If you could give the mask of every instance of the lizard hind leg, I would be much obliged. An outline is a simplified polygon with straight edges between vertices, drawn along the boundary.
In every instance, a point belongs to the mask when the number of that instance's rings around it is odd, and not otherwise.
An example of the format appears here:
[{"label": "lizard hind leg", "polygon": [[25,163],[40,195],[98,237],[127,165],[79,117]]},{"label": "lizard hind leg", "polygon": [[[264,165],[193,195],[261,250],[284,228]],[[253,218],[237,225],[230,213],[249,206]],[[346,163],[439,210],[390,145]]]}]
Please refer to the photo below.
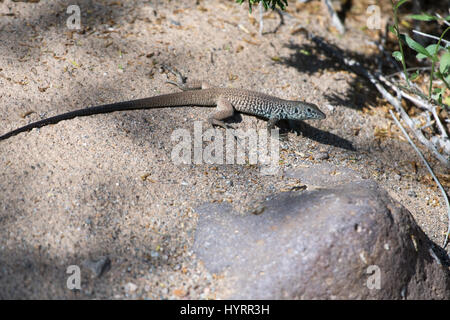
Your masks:
[{"label": "lizard hind leg", "polygon": [[208,119],[209,123],[214,126],[214,125],[219,126],[225,129],[232,128],[234,129],[233,125],[227,124],[222,120],[232,117],[234,114],[234,108],[230,102],[224,97],[219,97],[215,111],[212,113]]},{"label": "lizard hind leg", "polygon": [[168,80],[165,82],[176,86],[182,90],[184,91],[193,90],[207,89],[212,87],[210,84],[204,81],[198,80],[191,80],[187,81],[187,78],[183,76],[180,72],[167,65],[163,65],[164,68],[177,77],[177,81]]}]

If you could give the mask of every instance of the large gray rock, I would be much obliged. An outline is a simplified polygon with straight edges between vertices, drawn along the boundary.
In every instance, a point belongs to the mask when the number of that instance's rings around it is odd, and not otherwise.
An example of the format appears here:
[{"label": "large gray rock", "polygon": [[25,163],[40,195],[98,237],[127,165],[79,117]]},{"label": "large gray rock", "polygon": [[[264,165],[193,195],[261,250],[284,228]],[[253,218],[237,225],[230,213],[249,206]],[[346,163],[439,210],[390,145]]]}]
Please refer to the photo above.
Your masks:
[{"label": "large gray rock", "polygon": [[450,281],[448,267],[442,265],[441,258],[446,255],[427,238],[406,209],[394,201],[374,181],[365,180],[331,188],[299,193],[281,193],[264,203],[265,209],[260,215],[235,215],[228,206],[223,204],[207,204],[197,209],[200,215],[194,246],[194,250],[210,272],[223,275],[229,286],[229,292],[222,298],[242,299],[450,299]]}]

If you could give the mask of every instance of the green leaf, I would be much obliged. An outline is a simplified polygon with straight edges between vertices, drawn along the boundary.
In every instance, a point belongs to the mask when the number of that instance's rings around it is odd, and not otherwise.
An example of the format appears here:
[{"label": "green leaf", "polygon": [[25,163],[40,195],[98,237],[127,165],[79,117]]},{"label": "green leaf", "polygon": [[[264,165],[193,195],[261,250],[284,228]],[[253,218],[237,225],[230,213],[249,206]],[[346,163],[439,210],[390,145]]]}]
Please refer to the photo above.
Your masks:
[{"label": "green leaf", "polygon": [[403,61],[403,57],[400,51],[394,51],[392,54],[392,55],[397,61],[401,62]]},{"label": "green leaf", "polygon": [[416,57],[418,60],[422,60],[423,59],[428,57],[420,53],[419,52],[416,56]]},{"label": "green leaf", "polygon": [[446,105],[450,105],[450,96],[446,96],[448,97],[445,97],[444,101],[443,101]]},{"label": "green leaf", "polygon": [[450,74],[445,77],[445,81],[448,83],[450,83]]},{"label": "green leaf", "polygon": [[406,2],[409,0],[402,0],[400,1],[399,2],[395,4],[395,9],[397,9]]},{"label": "green leaf", "polygon": [[[249,10],[251,14],[252,10],[252,6],[258,4],[262,1],[262,4],[266,11],[269,7],[273,10],[275,10],[277,6],[281,9],[284,10],[287,5],[288,5],[287,0],[247,0],[249,5]],[[246,0],[236,0],[236,3],[241,4]]]},{"label": "green leaf", "polygon": [[[432,44],[428,46],[427,45],[426,50],[432,55],[433,55],[441,50],[446,50],[441,46],[439,46],[438,50],[437,48],[438,44]],[[436,50],[437,49],[437,52]]]},{"label": "green leaf", "polygon": [[440,59],[440,64],[439,69],[442,74],[448,74],[450,69],[450,52],[447,52],[443,54]]},{"label": "green leaf", "polygon": [[424,47],[407,35],[403,34],[401,34],[400,37],[409,47],[419,53],[421,53],[426,56],[430,58],[432,58],[432,56]]},{"label": "green leaf", "polygon": [[433,90],[432,97],[432,98],[440,103],[442,103],[442,99],[443,89],[441,88],[436,88]]},{"label": "green leaf", "polygon": [[[436,52],[437,44],[432,44],[428,46],[427,45],[426,49],[431,56],[434,56],[435,52]],[[427,57],[429,57],[420,53],[419,53],[416,55],[417,59],[421,60]],[[438,52],[443,49],[445,49],[441,46],[439,46]]]},{"label": "green leaf", "polygon": [[393,27],[395,26],[389,26],[389,31],[391,32],[396,36],[397,36],[397,32],[395,28]]},{"label": "green leaf", "polygon": [[419,15],[408,15],[407,18],[416,20],[425,21],[430,21],[437,20],[437,18],[431,15],[426,13],[423,13]]},{"label": "green leaf", "polygon": [[308,56],[312,54],[308,51],[304,49],[300,49],[300,53],[301,53]]},{"label": "green leaf", "polygon": [[416,70],[412,75],[411,73],[410,79],[413,81],[417,79],[419,75],[419,70]]}]

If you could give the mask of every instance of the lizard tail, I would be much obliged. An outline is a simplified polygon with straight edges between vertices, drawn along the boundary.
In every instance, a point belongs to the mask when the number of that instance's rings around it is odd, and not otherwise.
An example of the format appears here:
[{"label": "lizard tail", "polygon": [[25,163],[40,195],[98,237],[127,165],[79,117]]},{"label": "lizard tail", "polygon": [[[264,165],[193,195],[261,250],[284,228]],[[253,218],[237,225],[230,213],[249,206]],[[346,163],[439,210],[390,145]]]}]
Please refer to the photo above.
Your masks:
[{"label": "lizard tail", "polygon": [[0,136],[0,140],[4,140],[10,137],[18,134],[24,132],[37,128],[52,124],[55,124],[61,121],[66,120],[72,119],[78,117],[94,115],[95,114],[108,113],[116,111],[133,109],[139,107],[135,103],[136,101],[123,102],[92,107],[73,111],[51,117],[38,121],[29,124],[11,131],[5,134]]},{"label": "lizard tail", "polygon": [[214,105],[210,102],[204,103],[200,98],[198,102],[194,99],[187,103],[186,97],[191,93],[186,92],[177,93],[164,95],[128,101],[91,107],[83,109],[76,110],[44,119],[39,121],[34,122],[14,130],[0,136],[0,141],[23,132],[48,125],[57,123],[64,120],[74,119],[73,118],[120,111],[155,108],[168,107],[178,107],[190,105]]}]

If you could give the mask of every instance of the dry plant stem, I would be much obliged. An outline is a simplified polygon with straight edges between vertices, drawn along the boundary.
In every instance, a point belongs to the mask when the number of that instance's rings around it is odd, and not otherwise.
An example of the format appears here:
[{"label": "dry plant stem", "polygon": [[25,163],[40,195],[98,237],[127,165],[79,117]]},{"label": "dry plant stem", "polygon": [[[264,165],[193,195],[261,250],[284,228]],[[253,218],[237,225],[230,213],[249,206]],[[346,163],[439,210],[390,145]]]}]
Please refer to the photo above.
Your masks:
[{"label": "dry plant stem", "polygon": [[[422,71],[427,70],[431,70],[431,67],[410,67],[412,68],[408,68],[405,70],[409,72],[412,71],[420,70]],[[397,72],[396,72],[386,75],[387,78],[391,78],[397,76],[398,76],[404,72],[401,70]]]},{"label": "dry plant stem", "polygon": [[[412,32],[422,36],[430,38],[436,40],[440,40],[440,39],[441,38],[432,35],[415,30],[411,30],[414,31]],[[450,46],[450,41],[447,41],[443,39],[441,39],[441,41],[445,43],[447,47],[449,44]]]},{"label": "dry plant stem", "polygon": [[436,123],[441,133],[442,138],[447,139],[448,139],[448,136],[445,128],[441,122],[437,113],[436,108],[435,106],[432,106],[431,112],[432,112],[434,119],[435,117]]},{"label": "dry plant stem", "polygon": [[424,94],[422,93],[421,89],[417,85],[413,83],[410,87],[406,87],[402,85],[398,84],[396,86],[403,91],[411,94],[416,96],[422,100],[420,101],[425,101],[430,105],[436,107],[449,108],[449,106],[445,104],[440,103],[437,101],[428,97]]},{"label": "dry plant stem", "polygon": [[400,113],[401,117],[415,134],[417,139],[431,151],[436,157],[440,161],[447,167],[450,167],[450,160],[440,154],[436,148],[423,134],[420,130],[416,130],[414,123],[402,107],[400,102],[387,91],[381,84],[378,79],[356,61],[345,57],[339,52],[331,47],[318,37],[311,35],[312,40],[321,47],[338,59],[345,65],[366,78],[371,82],[388,102],[393,105],[396,110]]},{"label": "dry plant stem", "polygon": [[441,16],[437,13],[434,15],[440,19],[440,21],[441,21],[448,26],[450,26],[450,22],[449,22],[446,20]]},{"label": "dry plant stem", "polygon": [[337,29],[340,34],[344,34],[345,32],[345,28],[338,16],[333,8],[332,4],[331,4],[330,0],[323,0],[323,1],[326,6],[331,17],[332,25]]},{"label": "dry plant stem", "polygon": [[402,126],[400,122],[392,111],[393,110],[389,110],[390,113],[397,125],[399,127],[406,138],[416,152],[424,163],[436,183],[441,191],[443,195],[446,205],[447,209],[448,221],[448,226],[446,236],[444,240],[443,247],[445,248],[448,242],[448,239],[450,231],[450,205],[448,197],[444,189],[435,175],[432,170],[428,163],[420,151],[410,138],[407,133],[403,126]]},{"label": "dry plant stem", "polygon": [[[357,73],[367,78],[378,90],[389,103],[391,103],[411,129],[415,134],[419,141],[425,145],[434,153],[436,157],[448,167],[449,167],[449,161],[438,152],[434,146],[424,136],[421,131],[416,130],[413,122],[402,107],[400,101],[389,93],[373,75],[356,61],[352,59],[345,58],[341,53],[332,48],[319,38],[316,37],[310,34],[310,36],[314,42],[324,49],[329,52],[347,66],[352,69]],[[419,155],[443,194],[445,199],[448,213],[448,228],[443,247],[447,245],[450,228],[450,207],[447,195],[445,191],[436,176],[435,176],[428,163],[419,150],[414,144],[391,110],[390,111],[391,115],[401,129],[403,133],[407,138],[410,143]],[[400,99],[402,95],[400,90],[396,89],[397,93]]]},{"label": "dry plant stem", "polygon": [[[381,33],[381,42],[375,41],[375,43],[374,43],[378,48],[380,50],[380,54],[377,56],[378,72],[381,73],[382,73],[383,65],[384,61],[383,57],[385,54],[384,48],[386,41],[386,36],[388,33],[387,29],[386,31],[387,32]],[[387,28],[387,24],[386,27]]]},{"label": "dry plant stem", "polygon": [[395,90],[399,90],[401,92],[401,96],[407,99],[413,103],[420,108],[424,109],[431,112],[441,133],[441,137],[445,139],[448,139],[448,135],[445,128],[441,122],[438,115],[436,111],[436,106],[434,106],[429,103],[421,98],[422,97],[412,96],[413,95],[407,93],[403,90],[381,75],[378,75],[379,79],[389,86],[393,89]]},{"label": "dry plant stem", "polygon": [[[442,145],[449,145],[450,143],[447,132],[440,119],[436,111],[436,105],[433,105],[427,101],[425,96],[421,95],[420,88],[415,87],[417,91],[415,93],[412,89],[405,87],[400,87],[394,84],[388,80],[379,72],[375,74],[380,80],[384,82],[389,86],[396,91],[401,90],[402,96],[403,96],[415,104],[420,108],[424,109],[432,113],[436,123],[441,133],[440,140]],[[388,59],[392,60],[392,56],[385,51],[381,43],[375,43],[381,52],[383,52]],[[406,80],[406,77],[401,69],[398,73]],[[412,92],[411,94],[406,93],[405,91]],[[395,67],[398,65],[394,63]],[[410,94],[416,95],[414,96]],[[414,84],[411,85],[415,86]]]},{"label": "dry plant stem", "polygon": [[259,8],[259,35],[262,36],[263,32],[263,26],[264,28],[263,21],[263,6],[262,2],[259,2],[258,6]]}]

